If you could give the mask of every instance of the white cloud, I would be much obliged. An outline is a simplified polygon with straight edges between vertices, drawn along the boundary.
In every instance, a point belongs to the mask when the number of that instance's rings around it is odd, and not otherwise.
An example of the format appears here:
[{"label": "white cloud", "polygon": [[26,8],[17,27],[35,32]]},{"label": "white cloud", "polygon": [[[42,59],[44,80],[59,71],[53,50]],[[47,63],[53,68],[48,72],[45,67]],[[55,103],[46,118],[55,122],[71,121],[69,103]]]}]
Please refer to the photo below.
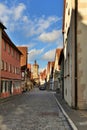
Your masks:
[{"label": "white cloud", "polygon": [[42,32],[46,29],[48,28],[54,23],[58,21],[58,17],[52,16],[54,17],[48,17],[47,19],[42,17],[42,19],[41,17],[38,21],[37,27],[37,31],[41,33]]},{"label": "white cloud", "polygon": [[9,14],[11,12],[6,5],[5,5],[1,3],[0,4],[0,15],[1,17],[4,13]]},{"label": "white cloud", "polygon": [[42,49],[38,50],[40,49],[36,50],[38,49],[33,49],[28,52],[28,62],[33,61],[36,59],[38,59],[39,56],[43,53],[44,49],[45,48]]},{"label": "white cloud", "polygon": [[[20,29],[23,32],[25,33],[23,34],[29,37],[30,36],[39,35],[44,32],[48,29],[54,24],[60,20],[62,19],[55,16],[51,16],[47,17],[43,16],[38,18],[36,17],[32,19],[34,20],[30,19],[30,17],[25,15],[25,11],[27,11],[27,7],[25,6],[28,6],[22,3],[17,4],[17,6],[15,6],[15,4],[10,7],[10,10],[9,7],[7,4],[4,4],[0,3],[0,19],[9,30],[10,31],[15,31],[16,28],[16,30]],[[41,37],[42,39],[43,34]]]},{"label": "white cloud", "polygon": [[42,58],[43,60],[50,61],[54,60],[55,54],[55,49],[51,50],[50,50],[43,55]]},{"label": "white cloud", "polygon": [[35,47],[33,46],[36,46],[36,43],[32,43],[34,42],[28,44],[28,46],[29,50]]},{"label": "white cloud", "polygon": [[7,5],[0,3],[0,19],[7,28],[9,28],[10,31],[12,31],[16,28],[17,30],[16,26],[18,25],[19,27],[18,22],[24,20],[22,19],[26,20],[28,18],[24,16],[26,15],[23,15],[23,13],[26,8],[26,6],[22,3],[20,3],[16,6],[12,6],[9,10],[9,7]]},{"label": "white cloud", "polygon": [[[29,50],[35,47],[33,46],[36,46],[36,43],[32,42],[32,43],[21,44],[21,46],[25,46],[28,47]],[[18,46],[20,46],[20,44],[15,44]],[[31,52],[30,50],[29,54]]]},{"label": "white cloud", "polygon": [[41,34],[38,38],[40,41],[45,42],[52,42],[56,41],[59,37],[61,33],[60,30],[54,30],[51,32],[46,32],[48,33],[45,32]]},{"label": "white cloud", "polygon": [[23,12],[26,8],[24,4],[22,3],[18,3],[20,4],[16,7],[14,7],[13,12],[14,20],[17,20],[21,18]]},{"label": "white cloud", "polygon": [[46,18],[42,16],[43,17],[38,18],[40,19],[36,18],[32,21],[33,20],[29,20],[28,22],[28,26],[24,27],[24,29],[27,33],[27,36],[38,35],[42,33],[46,30],[52,25],[58,21],[59,19],[59,18],[54,16],[50,17],[50,16],[47,18]]},{"label": "white cloud", "polygon": [[23,16],[23,21],[26,23],[28,23],[28,17],[27,16]]},{"label": "white cloud", "polygon": [[7,23],[11,14],[11,10],[9,10],[7,6],[3,4],[0,3],[0,19],[5,25]]}]

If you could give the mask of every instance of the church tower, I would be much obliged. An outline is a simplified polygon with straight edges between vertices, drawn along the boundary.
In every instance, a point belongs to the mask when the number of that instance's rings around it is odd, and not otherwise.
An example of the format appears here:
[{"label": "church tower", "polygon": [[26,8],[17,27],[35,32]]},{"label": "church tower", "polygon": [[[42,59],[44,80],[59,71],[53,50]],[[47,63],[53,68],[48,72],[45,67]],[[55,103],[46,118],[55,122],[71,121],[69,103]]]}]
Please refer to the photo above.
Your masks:
[{"label": "church tower", "polygon": [[33,65],[33,78],[37,85],[39,82],[39,71],[38,73],[39,69],[39,66],[36,61],[36,59]]}]

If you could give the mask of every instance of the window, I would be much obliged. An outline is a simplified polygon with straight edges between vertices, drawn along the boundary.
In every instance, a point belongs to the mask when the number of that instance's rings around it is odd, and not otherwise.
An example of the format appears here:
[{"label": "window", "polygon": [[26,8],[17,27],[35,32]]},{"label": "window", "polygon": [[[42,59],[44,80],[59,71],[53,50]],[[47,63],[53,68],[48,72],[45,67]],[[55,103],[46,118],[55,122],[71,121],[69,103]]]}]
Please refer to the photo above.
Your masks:
[{"label": "window", "polygon": [[21,74],[22,74],[22,78],[24,78],[25,75],[23,71]]},{"label": "window", "polygon": [[67,24],[66,22],[66,26],[67,28]]},{"label": "window", "polygon": [[17,60],[17,56],[18,56],[16,51],[16,58]]},{"label": "window", "polygon": [[20,68],[16,67],[14,67],[14,73],[16,74],[20,74],[21,70],[20,72]]},{"label": "window", "polygon": [[8,64],[8,70],[10,73],[10,64]]},{"label": "window", "polygon": [[8,48],[8,52],[10,55],[11,51],[11,48],[9,44]]},{"label": "window", "polygon": [[13,50],[13,53],[15,59],[15,50]]},{"label": "window", "polygon": [[7,91],[8,83],[7,81],[2,80],[1,83],[1,92],[3,93]]},{"label": "window", "polygon": [[4,49],[6,52],[6,41],[4,39]]},{"label": "window", "polygon": [[15,68],[16,67],[12,66],[12,73],[15,73]]},{"label": "window", "polygon": [[7,71],[8,70],[8,66],[7,62],[4,62],[4,70]]},{"label": "window", "polygon": [[18,53],[18,60],[20,60],[20,55]]},{"label": "window", "polygon": [[12,72],[12,65],[10,63],[10,72]]},{"label": "window", "polygon": [[1,81],[1,94],[3,91],[3,81]]},{"label": "window", "polygon": [[68,6],[68,2],[66,2],[66,9]]},{"label": "window", "polygon": [[70,15],[70,7],[68,10],[68,15]]},{"label": "window", "polygon": [[11,72],[12,72],[12,67],[10,63],[8,66],[8,71]]},{"label": "window", "polygon": [[14,56],[14,51],[12,47],[12,56]]},{"label": "window", "polygon": [[6,72],[8,69],[8,65],[6,61]]},{"label": "window", "polygon": [[69,52],[68,53],[68,73],[69,75],[69,71],[70,63]]},{"label": "window", "polygon": [[19,60],[19,55],[20,54],[16,53],[16,59]]},{"label": "window", "polygon": [[16,66],[15,68],[15,75],[16,73]]},{"label": "window", "polygon": [[20,75],[20,68],[17,67],[16,70],[18,75],[19,73]]},{"label": "window", "polygon": [[15,67],[13,67],[14,69],[14,74],[15,72]]},{"label": "window", "polygon": [[2,59],[1,66],[1,70],[4,70],[4,61]]},{"label": "window", "polygon": [[6,72],[6,62],[4,62],[4,69]]}]

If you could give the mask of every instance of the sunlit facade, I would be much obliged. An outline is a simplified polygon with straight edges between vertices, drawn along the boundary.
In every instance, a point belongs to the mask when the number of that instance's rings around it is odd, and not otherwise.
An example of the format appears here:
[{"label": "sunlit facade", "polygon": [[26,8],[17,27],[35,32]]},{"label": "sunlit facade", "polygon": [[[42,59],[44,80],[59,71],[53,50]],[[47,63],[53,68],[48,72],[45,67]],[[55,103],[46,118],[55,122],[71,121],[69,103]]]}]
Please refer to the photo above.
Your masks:
[{"label": "sunlit facade", "polygon": [[86,68],[87,60],[86,54],[87,42],[87,35],[86,37],[87,31],[87,2],[84,0],[64,0],[64,8],[63,25],[63,33],[64,51],[64,97],[67,103],[72,107],[82,109],[86,109],[87,107],[87,84],[86,80],[87,74],[87,66]]},{"label": "sunlit facade", "polygon": [[[1,62],[0,71],[0,96],[3,97],[7,97],[13,94],[21,93],[21,75],[20,60],[21,53],[13,43],[10,39],[6,33],[4,29],[6,28],[3,28],[1,32],[1,36],[0,37],[1,37],[0,44],[1,48],[0,57],[1,61],[0,62]],[[1,28],[3,26],[1,22],[0,25]]]}]

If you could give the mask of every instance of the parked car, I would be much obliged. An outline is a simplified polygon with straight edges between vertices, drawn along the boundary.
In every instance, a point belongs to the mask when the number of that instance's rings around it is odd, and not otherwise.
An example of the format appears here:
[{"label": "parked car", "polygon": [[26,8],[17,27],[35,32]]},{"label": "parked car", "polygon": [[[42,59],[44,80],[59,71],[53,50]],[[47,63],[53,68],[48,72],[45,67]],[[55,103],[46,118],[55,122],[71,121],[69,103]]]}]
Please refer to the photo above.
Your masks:
[{"label": "parked car", "polygon": [[46,90],[46,85],[44,84],[45,85],[41,85],[39,88],[39,90]]}]

